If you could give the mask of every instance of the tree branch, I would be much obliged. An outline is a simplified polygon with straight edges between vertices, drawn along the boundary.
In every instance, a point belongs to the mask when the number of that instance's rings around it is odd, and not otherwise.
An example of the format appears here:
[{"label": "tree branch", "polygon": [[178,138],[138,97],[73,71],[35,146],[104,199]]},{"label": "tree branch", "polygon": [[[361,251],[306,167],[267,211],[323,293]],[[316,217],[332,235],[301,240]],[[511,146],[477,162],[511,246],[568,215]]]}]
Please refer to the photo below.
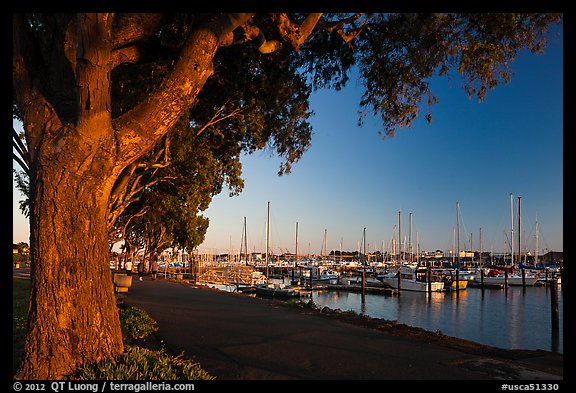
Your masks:
[{"label": "tree branch", "polygon": [[20,14],[14,14],[13,19],[13,94],[22,114],[22,120],[29,152],[29,160],[34,159],[35,153],[44,131],[45,126],[49,124],[53,128],[60,128],[62,125],[54,109],[41,92],[38,86],[42,74],[39,70],[41,59],[39,51],[35,44],[32,32],[25,17]]},{"label": "tree branch", "polygon": [[[330,32],[336,32],[345,42],[349,44],[353,51],[351,41],[357,36],[366,28],[365,21],[360,26],[356,27],[354,23],[357,20],[364,14],[362,13],[357,13],[349,17],[341,20],[330,22],[326,22],[325,25],[326,29]],[[349,24],[352,24],[351,28],[347,29],[347,31],[344,31],[344,27]]]},{"label": "tree branch", "polygon": [[208,127],[226,119],[237,115],[243,111],[243,109],[239,108],[234,109],[232,112],[224,116],[218,118],[224,110],[226,104],[224,104],[213,116],[211,119],[196,132],[196,136],[198,136]]},{"label": "tree branch", "polygon": [[180,58],[169,75],[159,87],[148,99],[113,121],[113,126],[117,133],[118,147],[120,155],[119,166],[123,166],[136,160],[150,148],[161,137],[173,126],[180,117],[192,104],[203,87],[206,81],[213,73],[212,60],[217,50],[234,29],[246,22],[254,14],[218,14],[196,27],[186,41],[181,52]]},{"label": "tree branch", "polygon": [[264,34],[259,27],[251,23],[247,23],[241,27],[244,32],[244,36],[239,39],[234,38],[233,44],[240,44],[244,43],[248,41],[255,41],[258,47],[259,52],[265,54],[271,53],[281,48],[282,44],[275,40],[267,40]]},{"label": "tree branch", "polygon": [[147,39],[155,34],[166,20],[167,18],[167,14],[137,13],[132,13],[130,14],[117,14],[113,23],[112,48],[116,50]]},{"label": "tree branch", "polygon": [[106,130],[111,121],[110,85],[111,45],[111,35],[113,14],[80,14],[78,22],[79,29],[77,51],[77,72],[78,110],[77,131],[87,137],[94,138],[98,133]]},{"label": "tree branch", "polygon": [[312,32],[315,26],[324,13],[310,13],[306,18],[299,26],[291,21],[285,13],[280,13],[278,14],[271,14],[270,17],[283,39],[288,43],[296,50],[298,50],[300,46],[308,37]]},{"label": "tree branch", "polygon": [[140,61],[144,56],[144,51],[140,45],[134,45],[125,47],[112,51],[111,58],[111,69],[112,69],[123,63],[136,63]]},{"label": "tree branch", "polygon": [[150,45],[150,38],[154,36],[166,22],[168,18],[166,14],[153,14],[146,13],[142,14],[117,14],[113,22],[112,39],[112,54],[111,67],[112,69],[123,63],[137,63],[148,58],[159,50],[158,46],[153,43]]},{"label": "tree branch", "polygon": [[[150,162],[136,162],[132,163],[125,169],[117,180],[112,191],[109,204],[110,208],[109,221],[109,225],[114,225],[115,221],[130,204],[139,199],[133,197],[146,188],[151,186],[160,181],[165,181],[175,178],[170,176],[166,176],[159,178],[155,178],[155,175],[159,169],[168,167],[170,164],[169,150],[170,144],[169,138],[165,138],[164,148],[159,150]],[[144,184],[139,184],[149,168],[153,170],[147,177],[153,179]],[[144,173],[134,177],[134,174],[137,169],[143,169]]]}]

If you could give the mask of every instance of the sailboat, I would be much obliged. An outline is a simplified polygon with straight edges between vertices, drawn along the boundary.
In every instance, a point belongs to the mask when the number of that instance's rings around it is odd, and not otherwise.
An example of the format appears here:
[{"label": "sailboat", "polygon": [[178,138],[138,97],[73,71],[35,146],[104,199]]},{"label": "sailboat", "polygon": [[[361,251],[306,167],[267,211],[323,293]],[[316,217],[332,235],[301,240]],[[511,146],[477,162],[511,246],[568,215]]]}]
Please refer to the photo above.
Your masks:
[{"label": "sailboat", "polygon": [[[291,287],[281,283],[272,283],[268,282],[256,284],[255,287],[256,295],[267,297],[282,298],[290,298],[299,296],[299,292]],[[266,270],[266,277],[268,277],[269,238],[270,218],[270,202],[268,202],[267,218],[266,231],[266,252],[265,256]]]},{"label": "sailboat", "polygon": [[[428,282],[426,278],[427,276],[427,268],[419,268],[411,264],[409,265],[403,263],[402,246],[400,243],[400,265],[397,271],[393,271],[377,275],[377,279],[387,286],[396,289],[420,292],[439,292],[444,290],[444,283],[441,281],[434,281]],[[398,225],[399,231],[399,239],[401,239],[401,212],[399,212],[399,221]],[[398,288],[399,278],[400,275],[400,288]]]},{"label": "sailboat", "polygon": [[[511,240],[510,244],[511,254],[511,266],[507,270],[511,273],[507,275],[499,270],[489,269],[484,279],[484,283],[490,285],[504,285],[515,286],[534,286],[539,278],[537,275],[525,272],[524,277],[515,270],[516,264],[514,260],[514,250],[513,246],[514,234],[514,219],[513,198],[513,194],[510,192],[511,218]],[[518,197],[518,263],[520,263],[521,255],[521,215],[520,211],[521,201],[521,197]],[[476,276],[475,281],[480,282],[481,278]]]},{"label": "sailboat", "polygon": [[414,291],[419,292],[440,292],[444,290],[444,282],[440,281],[432,281],[429,283],[426,278],[427,273],[427,269],[414,267],[409,265],[402,265],[397,272],[390,272],[378,275],[377,279],[386,285],[394,289],[398,289],[398,275],[401,275],[401,285],[400,290]]},{"label": "sailboat", "polygon": [[[444,285],[444,289],[448,290],[453,291],[463,290],[467,288],[468,283],[468,279],[458,277],[457,281],[450,271],[449,275],[445,275]],[[458,201],[456,206],[457,210],[457,232],[458,236],[457,247],[457,259],[458,257],[457,269],[460,269],[460,223],[460,214],[459,203]]]}]

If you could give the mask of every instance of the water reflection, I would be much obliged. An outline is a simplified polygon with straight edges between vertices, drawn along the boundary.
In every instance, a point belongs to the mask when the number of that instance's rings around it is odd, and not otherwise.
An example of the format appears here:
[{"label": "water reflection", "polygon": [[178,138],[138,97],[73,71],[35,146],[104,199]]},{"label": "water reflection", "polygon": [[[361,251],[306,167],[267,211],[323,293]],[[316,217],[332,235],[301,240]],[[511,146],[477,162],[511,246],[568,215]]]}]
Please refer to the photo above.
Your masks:
[{"label": "water reflection", "polygon": [[321,307],[327,306],[333,309],[339,308],[344,311],[351,310],[374,317],[391,320],[432,331],[440,331],[446,335],[458,337],[506,349],[540,349],[563,353],[563,317],[562,296],[559,294],[559,329],[553,329],[551,323],[550,292],[546,288],[534,287],[526,288],[510,287],[506,289],[491,289],[469,288],[465,291],[445,293],[440,292],[424,293],[403,291],[400,296],[385,296],[381,295],[331,291],[313,291],[312,300]]}]

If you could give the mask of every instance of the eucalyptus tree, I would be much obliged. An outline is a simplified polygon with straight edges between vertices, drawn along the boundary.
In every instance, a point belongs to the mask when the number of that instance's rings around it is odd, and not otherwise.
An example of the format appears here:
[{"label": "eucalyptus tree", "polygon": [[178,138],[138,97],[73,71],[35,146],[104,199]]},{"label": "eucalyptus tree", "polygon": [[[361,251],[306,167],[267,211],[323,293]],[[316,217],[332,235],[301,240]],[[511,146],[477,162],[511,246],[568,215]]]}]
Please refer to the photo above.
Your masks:
[{"label": "eucalyptus tree", "polygon": [[488,90],[511,79],[510,65],[520,50],[543,51],[549,25],[561,21],[561,14],[330,14],[314,13],[120,14],[13,14],[13,91],[15,116],[22,121],[26,144],[22,160],[30,175],[30,210],[32,283],[25,357],[17,376],[24,379],[62,379],[84,363],[110,358],[124,350],[108,264],[108,237],[114,217],[125,207],[122,195],[130,195],[134,165],[154,148],[182,118],[198,134],[220,135],[222,145],[231,144],[246,152],[269,147],[284,159],[278,171],[285,174],[311,144],[309,93],[315,88],[340,88],[346,84],[353,67],[357,68],[364,87],[359,120],[371,115],[382,117],[382,135],[393,135],[398,127],[408,127],[421,109],[438,102],[427,82],[433,76],[457,69],[469,94],[482,100]]}]

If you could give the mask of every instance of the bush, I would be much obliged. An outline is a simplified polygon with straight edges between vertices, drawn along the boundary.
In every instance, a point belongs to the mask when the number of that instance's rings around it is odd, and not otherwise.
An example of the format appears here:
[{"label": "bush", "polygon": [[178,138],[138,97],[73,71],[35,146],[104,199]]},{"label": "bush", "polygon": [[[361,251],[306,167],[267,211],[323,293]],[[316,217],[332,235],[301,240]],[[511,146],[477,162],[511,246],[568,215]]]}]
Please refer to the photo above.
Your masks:
[{"label": "bush", "polygon": [[157,351],[139,347],[126,346],[123,354],[116,356],[114,360],[107,360],[97,363],[81,367],[76,375],[74,379],[83,380],[213,380],[215,378],[202,369],[199,364],[168,355],[164,349]]},{"label": "bush", "polygon": [[147,336],[158,330],[157,323],[149,315],[146,311],[133,307],[129,307],[127,308],[119,308],[119,316],[121,327],[122,335],[124,339],[139,339]]}]

